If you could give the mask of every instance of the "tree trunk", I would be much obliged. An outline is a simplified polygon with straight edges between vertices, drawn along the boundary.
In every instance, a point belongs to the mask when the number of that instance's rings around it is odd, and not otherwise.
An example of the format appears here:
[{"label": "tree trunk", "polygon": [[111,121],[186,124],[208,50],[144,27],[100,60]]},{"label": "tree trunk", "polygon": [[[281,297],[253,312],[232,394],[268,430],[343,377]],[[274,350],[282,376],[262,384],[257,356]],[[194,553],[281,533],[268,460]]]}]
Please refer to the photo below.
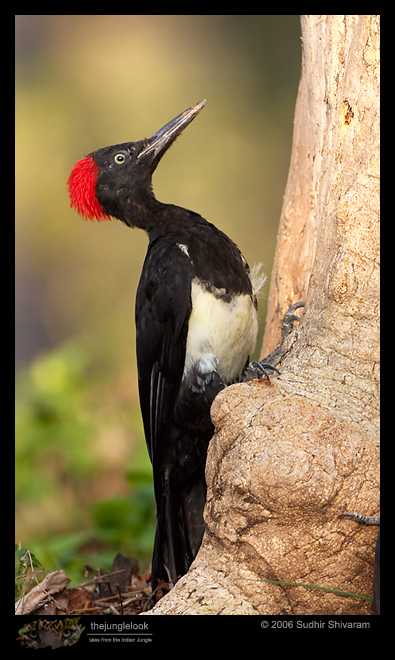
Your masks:
[{"label": "tree trunk", "polygon": [[262,355],[267,354],[278,342],[282,318],[290,304],[304,299],[306,305],[301,325],[290,335],[277,377],[232,386],[219,393],[211,409],[216,431],[209,448],[206,472],[208,491],[205,513],[206,529],[203,544],[191,569],[149,614],[370,614],[372,591],[374,550],[378,528],[361,526],[338,517],[343,511],[377,515],[379,508],[378,393],[379,362],[378,315],[379,293],[378,275],[379,155],[379,17],[374,15],[302,16],[302,73],[296,107],[292,158],[279,230],[276,256],[271,280],[267,325]]}]

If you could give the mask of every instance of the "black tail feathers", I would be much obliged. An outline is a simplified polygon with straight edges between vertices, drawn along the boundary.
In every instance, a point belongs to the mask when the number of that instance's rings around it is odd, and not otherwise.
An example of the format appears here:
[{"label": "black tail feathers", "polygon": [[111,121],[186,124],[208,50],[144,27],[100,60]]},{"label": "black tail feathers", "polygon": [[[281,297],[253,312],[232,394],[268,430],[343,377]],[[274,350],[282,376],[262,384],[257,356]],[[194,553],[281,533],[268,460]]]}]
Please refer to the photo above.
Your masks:
[{"label": "black tail feathers", "polygon": [[158,517],[152,563],[152,586],[153,590],[162,581],[173,585],[179,578],[187,572],[200,547],[204,531],[203,510],[206,497],[206,488],[204,476],[179,492],[175,492],[168,488],[162,492],[161,501],[158,507]]}]

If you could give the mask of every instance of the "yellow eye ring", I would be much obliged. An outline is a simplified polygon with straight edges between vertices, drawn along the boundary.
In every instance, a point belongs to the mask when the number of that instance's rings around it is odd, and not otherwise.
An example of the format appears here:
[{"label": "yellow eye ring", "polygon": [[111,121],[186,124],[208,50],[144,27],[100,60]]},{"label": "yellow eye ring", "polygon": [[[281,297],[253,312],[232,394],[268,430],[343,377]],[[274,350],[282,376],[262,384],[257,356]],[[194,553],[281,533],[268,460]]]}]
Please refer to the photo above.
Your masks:
[{"label": "yellow eye ring", "polygon": [[126,159],[126,154],[122,152],[119,153],[118,153],[114,156],[114,160],[117,165],[121,165],[125,163]]}]

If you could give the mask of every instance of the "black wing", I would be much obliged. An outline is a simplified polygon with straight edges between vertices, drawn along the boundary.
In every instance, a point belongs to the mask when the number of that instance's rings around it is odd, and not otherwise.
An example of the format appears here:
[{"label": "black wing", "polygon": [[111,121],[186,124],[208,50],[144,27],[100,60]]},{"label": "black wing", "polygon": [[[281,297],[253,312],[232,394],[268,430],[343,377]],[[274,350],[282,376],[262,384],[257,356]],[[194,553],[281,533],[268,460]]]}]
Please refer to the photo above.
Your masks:
[{"label": "black wing", "polygon": [[166,435],[172,422],[172,415],[184,368],[189,317],[191,312],[191,293],[192,269],[188,256],[175,244],[169,245],[167,239],[158,239],[149,246],[136,297],[136,341],[140,402],[148,451],[154,468],[163,460],[163,453],[166,449]]},{"label": "black wing", "polygon": [[187,571],[200,545],[204,529],[203,510],[206,493],[204,470],[208,442],[212,434],[212,426],[208,411],[206,425],[209,429],[205,434],[195,433],[175,419],[175,409],[184,370],[189,317],[192,309],[191,296],[192,267],[188,255],[176,244],[171,245],[167,239],[162,238],[150,245],[144,266],[136,298],[137,354],[140,401],[147,444],[153,468],[154,485],[157,508],[157,525],[152,563],[152,583],[154,587],[160,579],[166,582],[175,580]]}]

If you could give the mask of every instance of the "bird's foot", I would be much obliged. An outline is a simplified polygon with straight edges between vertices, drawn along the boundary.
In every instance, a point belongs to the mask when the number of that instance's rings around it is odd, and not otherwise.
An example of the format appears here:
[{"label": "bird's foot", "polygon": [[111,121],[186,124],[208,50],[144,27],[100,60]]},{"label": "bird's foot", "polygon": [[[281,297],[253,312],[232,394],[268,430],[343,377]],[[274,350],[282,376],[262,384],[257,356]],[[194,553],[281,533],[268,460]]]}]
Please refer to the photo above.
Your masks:
[{"label": "bird's foot", "polygon": [[297,308],[304,307],[305,303],[303,302],[299,302],[290,306],[283,321],[281,333],[281,343],[266,357],[261,361],[254,361],[249,364],[244,373],[243,382],[247,382],[254,379],[259,379],[266,377],[268,381],[274,372],[281,373],[275,366],[280,362],[282,355],[282,350],[284,342],[293,330],[293,325],[295,321],[300,322],[300,318],[293,313]]},{"label": "bird's foot", "polygon": [[282,340],[280,345],[281,347],[285,340],[293,330],[293,325],[295,321],[300,322],[300,318],[296,315],[294,313],[295,310],[305,306],[305,302],[299,302],[290,306],[285,317],[284,318],[282,328]]},{"label": "bird's foot", "polygon": [[[243,382],[247,382],[254,379],[260,379],[266,377],[270,381],[270,376],[274,372],[281,373],[275,366],[266,361],[262,361],[260,362],[256,361],[252,361],[248,366],[244,374]],[[270,369],[270,373],[266,371]]]}]

